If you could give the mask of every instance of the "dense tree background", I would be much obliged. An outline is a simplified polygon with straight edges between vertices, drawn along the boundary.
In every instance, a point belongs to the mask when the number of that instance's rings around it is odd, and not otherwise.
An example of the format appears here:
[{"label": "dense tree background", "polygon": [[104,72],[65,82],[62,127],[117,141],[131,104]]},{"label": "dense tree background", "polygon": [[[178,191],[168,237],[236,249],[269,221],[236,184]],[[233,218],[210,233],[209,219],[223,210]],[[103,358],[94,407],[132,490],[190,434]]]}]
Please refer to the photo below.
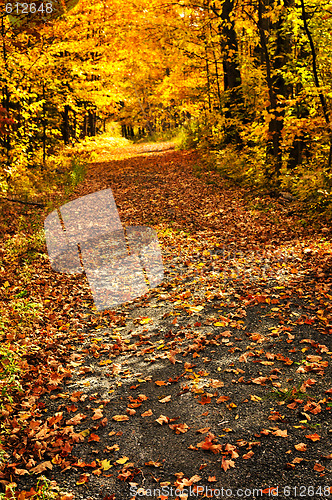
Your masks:
[{"label": "dense tree background", "polygon": [[178,2],[155,0],[94,2],[82,1],[60,17],[41,22],[36,17],[19,25],[12,24],[3,7],[1,17],[0,189],[3,193],[17,190],[17,186],[31,185],[31,176],[41,175],[64,144],[69,145],[85,137],[104,132],[108,121],[118,122],[124,136],[129,137],[178,129],[184,146],[205,148],[208,166],[220,171],[223,176],[254,187],[290,191],[296,196],[329,213],[331,190],[332,133],[330,125],[331,75],[331,42],[332,8],[329,1],[309,0],[182,0]]}]

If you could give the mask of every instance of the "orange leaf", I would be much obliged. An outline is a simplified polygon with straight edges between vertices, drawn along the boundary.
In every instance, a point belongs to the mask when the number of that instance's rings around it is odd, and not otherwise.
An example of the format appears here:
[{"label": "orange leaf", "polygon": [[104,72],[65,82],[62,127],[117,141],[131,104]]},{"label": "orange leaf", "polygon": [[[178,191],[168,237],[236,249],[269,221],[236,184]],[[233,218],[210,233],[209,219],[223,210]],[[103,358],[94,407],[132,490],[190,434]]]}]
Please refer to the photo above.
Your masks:
[{"label": "orange leaf", "polygon": [[66,421],[66,425],[75,425],[79,424],[82,420],[86,418],[86,415],[79,413],[81,414],[76,415],[69,420]]},{"label": "orange leaf", "polygon": [[142,418],[143,417],[151,416],[153,413],[154,412],[150,409],[146,411],[141,414]]},{"label": "orange leaf", "polygon": [[276,435],[274,436],[282,437],[286,437],[288,436],[287,432],[287,428],[286,430],[277,429],[279,430],[273,432],[272,434]]},{"label": "orange leaf", "polygon": [[155,384],[159,386],[164,386],[168,385],[166,382],[162,381],[155,381]]},{"label": "orange leaf", "polygon": [[166,416],[162,415],[161,414],[159,418],[154,421],[158,422],[161,425],[165,424],[163,423],[167,423],[169,422],[169,418]]},{"label": "orange leaf", "polygon": [[90,474],[84,473],[86,474],[82,474],[79,479],[76,483],[78,485],[80,485],[88,482],[89,480],[89,478]]},{"label": "orange leaf", "polygon": [[198,402],[203,405],[207,404],[211,402],[211,397],[204,395],[203,394],[200,401],[198,401]]},{"label": "orange leaf", "polygon": [[314,470],[318,472],[321,472],[325,470],[325,467],[318,463],[316,463],[314,467]]},{"label": "orange leaf", "polygon": [[235,465],[234,461],[225,459],[226,458],[222,457],[222,461],[221,466],[225,472],[231,467],[235,467]]},{"label": "orange leaf", "polygon": [[170,428],[175,431],[176,434],[184,433],[188,431],[190,428],[185,423],[183,424],[173,424],[169,425]]},{"label": "orange leaf", "polygon": [[311,440],[313,441],[317,441],[321,439],[321,437],[316,433],[313,434],[304,436],[306,437],[306,438]]},{"label": "orange leaf", "polygon": [[97,435],[93,433],[91,433],[89,437],[88,442],[92,441],[96,441],[96,442],[100,441],[100,437]]},{"label": "orange leaf", "polygon": [[307,451],[307,445],[304,443],[300,443],[296,445],[295,444],[295,448],[296,450],[304,452]]},{"label": "orange leaf", "polygon": [[95,408],[97,409],[93,409],[94,413],[94,415],[92,417],[93,420],[96,420],[102,418],[103,416],[102,412],[100,408]]}]

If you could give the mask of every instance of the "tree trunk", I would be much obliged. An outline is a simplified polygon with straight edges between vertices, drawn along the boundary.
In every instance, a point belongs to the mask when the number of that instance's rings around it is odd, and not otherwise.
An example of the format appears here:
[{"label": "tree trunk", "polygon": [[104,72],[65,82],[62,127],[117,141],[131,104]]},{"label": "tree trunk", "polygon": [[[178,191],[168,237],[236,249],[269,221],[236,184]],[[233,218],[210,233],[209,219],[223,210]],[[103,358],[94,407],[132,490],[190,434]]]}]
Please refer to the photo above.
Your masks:
[{"label": "tree trunk", "polygon": [[62,133],[65,146],[66,145],[68,145],[70,140],[69,123],[69,113],[70,107],[69,105],[65,105],[64,110],[61,114],[62,114],[63,121],[62,128]]}]

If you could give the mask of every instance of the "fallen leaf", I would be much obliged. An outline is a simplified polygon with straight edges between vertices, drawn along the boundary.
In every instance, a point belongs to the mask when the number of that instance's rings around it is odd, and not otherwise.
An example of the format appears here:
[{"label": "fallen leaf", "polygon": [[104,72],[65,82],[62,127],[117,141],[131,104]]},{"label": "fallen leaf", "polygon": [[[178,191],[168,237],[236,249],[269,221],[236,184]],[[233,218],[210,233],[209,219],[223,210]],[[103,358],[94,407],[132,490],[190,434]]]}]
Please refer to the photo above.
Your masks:
[{"label": "fallen leaf", "polygon": [[304,452],[307,451],[307,445],[303,443],[298,443],[300,444],[294,445],[294,446],[296,450]]},{"label": "fallen leaf", "polygon": [[129,419],[130,418],[126,415],[116,415],[112,417],[112,419],[119,422],[128,421]]},{"label": "fallen leaf", "polygon": [[103,416],[102,412],[100,408],[95,408],[97,409],[93,409],[94,413],[92,417],[92,420],[96,420],[102,418]]},{"label": "fallen leaf", "polygon": [[170,401],[171,399],[171,395],[165,397],[164,398],[159,400],[160,403],[166,403]]},{"label": "fallen leaf", "polygon": [[159,418],[154,421],[158,422],[161,426],[162,425],[165,423],[167,424],[169,422],[169,418],[166,416],[162,415],[161,414]]},{"label": "fallen leaf", "polygon": [[142,418],[143,417],[151,416],[153,413],[154,412],[150,409],[146,411],[141,414]]},{"label": "fallen leaf", "polygon": [[313,434],[304,436],[306,437],[306,438],[311,440],[315,442],[316,441],[320,440],[322,438],[316,433]]}]

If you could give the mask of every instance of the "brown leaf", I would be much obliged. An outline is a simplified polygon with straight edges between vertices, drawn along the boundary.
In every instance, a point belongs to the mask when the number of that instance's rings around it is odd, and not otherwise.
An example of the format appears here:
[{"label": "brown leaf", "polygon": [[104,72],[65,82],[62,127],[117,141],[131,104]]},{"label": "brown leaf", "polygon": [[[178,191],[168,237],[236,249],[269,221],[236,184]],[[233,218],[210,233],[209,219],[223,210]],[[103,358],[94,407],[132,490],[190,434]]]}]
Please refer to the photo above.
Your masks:
[{"label": "brown leaf", "polygon": [[90,474],[86,473],[81,475],[80,474],[79,480],[75,483],[78,485],[84,484],[88,482],[89,480]]},{"label": "brown leaf", "polygon": [[247,459],[246,460],[251,458],[254,454],[254,453],[252,450],[250,451],[246,454],[242,456],[243,459]]},{"label": "brown leaf", "polygon": [[313,469],[318,472],[323,472],[325,469],[325,467],[318,463],[316,463]]},{"label": "brown leaf", "polygon": [[48,469],[53,469],[52,463],[50,461],[46,461],[39,464],[39,465],[31,469],[30,468],[30,472],[32,472],[35,474],[39,474],[45,470]]},{"label": "brown leaf", "polygon": [[94,413],[93,417],[92,415],[92,420],[96,420],[101,418],[103,417],[102,410],[99,408],[95,408],[97,409],[93,409]]},{"label": "brown leaf", "polygon": [[86,418],[86,415],[80,413],[76,415],[69,420],[66,421],[66,425],[76,425],[80,423],[81,423],[82,420]]}]

